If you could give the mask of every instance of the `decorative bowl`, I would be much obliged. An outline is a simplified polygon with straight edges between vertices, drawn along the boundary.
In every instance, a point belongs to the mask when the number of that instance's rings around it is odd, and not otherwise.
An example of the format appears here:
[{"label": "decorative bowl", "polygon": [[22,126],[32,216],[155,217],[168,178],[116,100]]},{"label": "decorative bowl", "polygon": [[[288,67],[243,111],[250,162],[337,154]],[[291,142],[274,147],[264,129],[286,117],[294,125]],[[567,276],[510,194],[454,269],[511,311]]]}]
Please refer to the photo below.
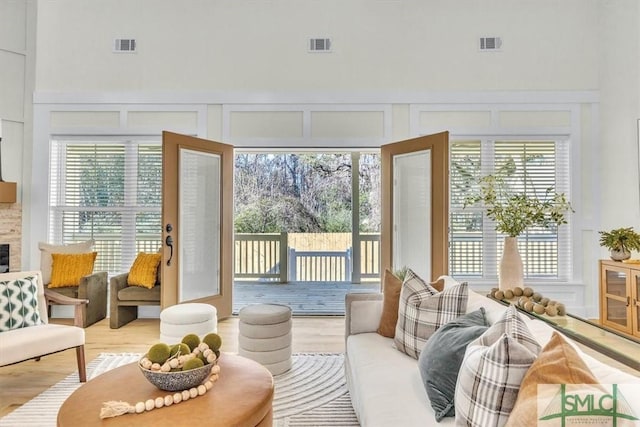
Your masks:
[{"label": "decorative bowl", "polygon": [[147,380],[160,389],[167,391],[181,391],[196,387],[204,382],[208,378],[215,363],[205,365],[201,367],[185,371],[164,372],[156,371],[152,371],[144,368],[138,363],[140,369]]}]

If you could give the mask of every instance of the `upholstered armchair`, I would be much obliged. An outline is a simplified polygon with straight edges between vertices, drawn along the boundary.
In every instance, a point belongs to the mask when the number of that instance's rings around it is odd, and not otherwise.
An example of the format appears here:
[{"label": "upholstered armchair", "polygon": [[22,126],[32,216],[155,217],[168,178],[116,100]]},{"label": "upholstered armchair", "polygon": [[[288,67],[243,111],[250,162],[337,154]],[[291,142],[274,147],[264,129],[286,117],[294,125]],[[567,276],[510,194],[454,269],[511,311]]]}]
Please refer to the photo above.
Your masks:
[{"label": "upholstered armchair", "polygon": [[[38,360],[43,356],[73,348],[76,350],[76,356],[80,382],[86,382],[85,353],[84,354],[85,332],[77,323],[73,326],[54,324],[48,324],[47,305],[42,277],[39,271],[0,273],[0,349],[0,366],[9,365],[32,359]],[[75,320],[79,319],[82,307],[86,305],[86,300],[75,299],[71,304],[75,306],[76,313]],[[61,298],[58,303],[65,303],[65,298]],[[3,297],[12,294],[11,299]]]},{"label": "upholstered armchair", "polygon": [[80,327],[87,327],[105,318],[107,314],[108,288],[108,281],[107,272],[99,272],[93,273],[93,263],[97,254],[92,251],[94,240],[84,242],[66,245],[54,245],[40,242],[42,280],[46,287],[45,296],[50,315],[52,305],[68,304],[75,300],[87,301],[75,315],[81,317],[78,319]]},{"label": "upholstered armchair", "polygon": [[138,318],[138,306],[153,306],[161,304],[161,287],[159,270],[161,253],[151,254],[139,253],[129,272],[123,273],[110,278],[110,328],[116,329]]}]

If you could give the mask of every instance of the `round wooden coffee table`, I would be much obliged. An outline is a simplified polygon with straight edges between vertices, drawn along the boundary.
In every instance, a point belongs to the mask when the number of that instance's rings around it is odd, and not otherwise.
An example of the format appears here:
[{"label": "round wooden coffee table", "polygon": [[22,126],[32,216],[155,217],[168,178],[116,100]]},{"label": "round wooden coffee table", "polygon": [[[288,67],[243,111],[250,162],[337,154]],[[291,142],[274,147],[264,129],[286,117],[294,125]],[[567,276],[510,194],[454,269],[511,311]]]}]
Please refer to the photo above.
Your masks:
[{"label": "round wooden coffee table", "polygon": [[138,414],[129,414],[100,420],[99,415],[103,402],[114,400],[127,402],[132,404],[172,393],[157,388],[147,381],[139,369],[137,362],[117,368],[100,375],[78,388],[63,404],[58,412],[57,423],[58,427],[95,426],[180,426],[184,425],[197,426],[272,426],[273,378],[267,369],[252,360],[232,354],[222,354],[219,360],[221,370],[219,379],[206,394],[184,402]]}]

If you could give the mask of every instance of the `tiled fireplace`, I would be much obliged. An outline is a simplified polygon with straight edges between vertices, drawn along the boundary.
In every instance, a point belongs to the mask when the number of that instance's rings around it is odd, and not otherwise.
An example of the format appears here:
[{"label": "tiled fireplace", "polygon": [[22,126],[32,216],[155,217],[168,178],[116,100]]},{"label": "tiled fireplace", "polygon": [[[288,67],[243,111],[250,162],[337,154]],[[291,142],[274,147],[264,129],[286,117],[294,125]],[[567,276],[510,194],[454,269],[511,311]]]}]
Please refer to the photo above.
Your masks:
[{"label": "tiled fireplace", "polygon": [[22,215],[21,204],[17,203],[0,203],[0,272],[4,272],[8,267],[8,271],[17,271],[21,270],[21,260],[22,244],[21,240],[22,234]]}]

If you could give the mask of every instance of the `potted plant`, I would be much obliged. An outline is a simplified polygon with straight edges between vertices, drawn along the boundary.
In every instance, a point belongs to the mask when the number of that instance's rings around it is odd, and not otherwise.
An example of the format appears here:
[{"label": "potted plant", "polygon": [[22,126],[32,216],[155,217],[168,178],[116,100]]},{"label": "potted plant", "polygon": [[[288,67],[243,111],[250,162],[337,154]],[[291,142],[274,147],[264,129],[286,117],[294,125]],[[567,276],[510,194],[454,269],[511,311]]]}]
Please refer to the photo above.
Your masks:
[{"label": "potted plant", "polygon": [[619,228],[608,231],[599,231],[600,237],[600,245],[610,250],[610,258],[616,261],[620,261],[631,258],[631,250],[640,250],[640,235],[633,230],[633,227],[628,227],[626,228]]},{"label": "potted plant", "polygon": [[499,288],[507,288],[523,285],[523,268],[517,245],[517,237],[530,227],[536,226],[544,228],[556,227],[567,223],[566,214],[573,211],[564,193],[555,193],[550,187],[545,191],[544,196],[540,198],[523,193],[517,193],[510,191],[503,178],[495,175],[486,175],[478,180],[478,192],[464,199],[464,207],[480,203],[486,208],[486,215],[495,222],[495,227],[497,231],[506,235],[499,272]]}]

